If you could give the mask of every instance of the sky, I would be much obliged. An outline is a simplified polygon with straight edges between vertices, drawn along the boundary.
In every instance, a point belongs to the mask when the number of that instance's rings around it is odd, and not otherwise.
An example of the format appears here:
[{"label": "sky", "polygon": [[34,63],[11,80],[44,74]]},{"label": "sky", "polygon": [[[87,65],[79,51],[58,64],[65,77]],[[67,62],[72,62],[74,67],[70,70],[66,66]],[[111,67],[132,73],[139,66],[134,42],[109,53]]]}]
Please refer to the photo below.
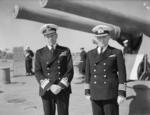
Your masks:
[{"label": "sky", "polygon": [[[41,23],[27,20],[19,19],[15,19],[12,14],[13,9],[15,4],[23,5],[27,6],[36,7],[40,7],[39,2],[39,0],[0,0],[0,49],[3,50],[8,47],[11,51],[11,49],[16,46],[21,46],[25,47],[26,45],[30,46],[33,51],[35,51],[40,48],[44,46],[45,46],[45,41],[41,33],[40,32],[40,28],[43,24]],[[85,50],[89,50],[95,47],[95,46],[92,42],[93,37],[94,39],[94,35],[92,34],[87,33],[79,31],[72,30],[67,28],[59,27],[58,32],[58,44],[66,46],[70,48],[72,52],[79,52],[81,47],[85,47]],[[128,3],[130,2],[118,2],[119,0],[113,1],[115,0],[109,1],[107,0],[107,2],[101,1],[101,4],[98,0],[96,1],[94,2],[98,2],[100,6],[107,7],[116,11],[120,11],[127,14],[135,16],[140,17],[142,16],[143,18],[150,19],[150,15],[149,6],[149,2],[144,2],[140,0],[136,1],[136,4],[134,4],[136,0],[132,0],[130,4]]]}]

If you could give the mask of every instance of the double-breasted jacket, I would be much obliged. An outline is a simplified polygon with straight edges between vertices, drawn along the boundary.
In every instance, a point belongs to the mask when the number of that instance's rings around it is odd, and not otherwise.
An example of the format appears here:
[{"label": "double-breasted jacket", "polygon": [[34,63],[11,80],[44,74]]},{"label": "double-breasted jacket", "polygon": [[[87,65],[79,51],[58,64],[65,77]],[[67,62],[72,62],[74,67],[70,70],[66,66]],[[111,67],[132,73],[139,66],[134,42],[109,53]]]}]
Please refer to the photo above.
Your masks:
[{"label": "double-breasted jacket", "polygon": [[88,52],[87,56],[86,65],[86,78],[85,83],[86,81],[85,88],[85,95],[90,94],[92,99],[97,100],[105,100],[117,98],[118,94],[119,95],[125,96],[126,92],[125,90],[126,76],[126,71],[124,58],[121,50],[108,46],[106,50],[103,53],[99,54],[98,55],[97,48],[96,48]]},{"label": "double-breasted jacket", "polygon": [[[49,50],[48,46],[42,48],[38,50],[37,49],[35,60],[35,75],[40,87],[40,91],[39,93],[42,97],[48,88],[53,84],[57,84],[61,86],[63,89],[62,91],[66,93],[71,93],[71,87],[70,83],[72,80],[74,72],[73,69],[73,65],[71,53],[69,49],[69,48],[58,45],[56,45],[56,47],[54,51],[53,52]],[[69,85],[67,87],[64,83],[63,85],[64,82],[61,82],[63,78],[66,80]]]}]

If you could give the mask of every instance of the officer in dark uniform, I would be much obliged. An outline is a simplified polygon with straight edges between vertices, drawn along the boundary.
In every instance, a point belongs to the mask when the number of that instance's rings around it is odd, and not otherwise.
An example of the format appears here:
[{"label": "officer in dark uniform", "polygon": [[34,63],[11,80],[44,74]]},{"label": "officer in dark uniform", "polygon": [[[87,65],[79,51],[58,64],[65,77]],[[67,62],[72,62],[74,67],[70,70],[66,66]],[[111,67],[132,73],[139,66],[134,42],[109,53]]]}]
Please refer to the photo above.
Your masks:
[{"label": "officer in dark uniform", "polygon": [[31,50],[29,46],[28,45],[25,51],[25,65],[26,71],[26,75],[29,76],[34,74],[32,70],[32,64],[33,60],[32,62],[34,55],[34,54],[32,50]]},{"label": "officer in dark uniform", "polygon": [[80,59],[79,70],[81,74],[85,75],[85,71],[86,59],[86,50],[85,52],[84,48],[81,48]]},{"label": "officer in dark uniform", "polygon": [[108,40],[112,37],[113,27],[109,26],[101,25],[95,26],[92,30],[96,36],[97,46],[98,47],[88,52],[87,56],[86,65],[86,73],[85,88],[85,92],[86,98],[91,100],[92,104],[93,115],[118,115],[119,113],[119,109],[118,105],[125,100],[126,94],[126,90],[125,92],[126,87],[125,82],[126,84],[126,72],[124,60],[123,56],[122,51],[112,47],[108,45]]},{"label": "officer in dark uniform", "polygon": [[35,64],[35,75],[40,87],[40,92],[39,92],[42,99],[44,111],[44,115],[55,115],[55,109],[57,104],[58,115],[67,115],[69,114],[68,110],[69,104],[69,98],[71,91],[71,83],[73,76],[74,71],[73,70],[73,66],[72,57],[69,48],[58,45],[56,41],[57,41],[57,30],[58,26],[53,24],[45,24],[45,25],[41,27],[41,31],[47,41],[47,45],[44,47],[36,51]]}]

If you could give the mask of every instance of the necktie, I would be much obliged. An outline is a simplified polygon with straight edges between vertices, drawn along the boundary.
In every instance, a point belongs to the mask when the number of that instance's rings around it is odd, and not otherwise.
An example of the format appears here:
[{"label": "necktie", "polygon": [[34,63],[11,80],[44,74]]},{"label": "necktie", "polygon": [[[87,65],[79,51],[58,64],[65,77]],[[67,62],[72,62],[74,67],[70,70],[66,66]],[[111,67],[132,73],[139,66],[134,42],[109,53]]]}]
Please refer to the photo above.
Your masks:
[{"label": "necktie", "polygon": [[52,53],[54,53],[54,46],[52,44],[51,49]]},{"label": "necktie", "polygon": [[100,52],[101,55],[103,52],[103,47],[101,47]]}]

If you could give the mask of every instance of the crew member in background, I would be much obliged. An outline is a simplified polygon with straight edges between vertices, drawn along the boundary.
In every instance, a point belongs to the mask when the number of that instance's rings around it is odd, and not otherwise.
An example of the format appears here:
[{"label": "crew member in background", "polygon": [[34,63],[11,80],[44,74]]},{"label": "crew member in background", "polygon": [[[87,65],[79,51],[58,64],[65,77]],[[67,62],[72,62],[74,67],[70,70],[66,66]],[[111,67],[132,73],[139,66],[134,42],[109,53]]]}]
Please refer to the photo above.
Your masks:
[{"label": "crew member in background", "polygon": [[30,76],[34,74],[32,70],[33,68],[32,64],[33,62],[34,53],[33,52],[28,45],[27,48],[25,50],[25,55],[24,53],[25,57],[25,66],[26,72],[26,76]]},{"label": "crew member in background", "polygon": [[80,53],[80,60],[79,67],[79,71],[82,76],[81,79],[82,77],[82,82],[84,82],[85,77],[85,73],[86,59],[86,50],[85,52],[84,48],[80,48],[81,52]]}]

